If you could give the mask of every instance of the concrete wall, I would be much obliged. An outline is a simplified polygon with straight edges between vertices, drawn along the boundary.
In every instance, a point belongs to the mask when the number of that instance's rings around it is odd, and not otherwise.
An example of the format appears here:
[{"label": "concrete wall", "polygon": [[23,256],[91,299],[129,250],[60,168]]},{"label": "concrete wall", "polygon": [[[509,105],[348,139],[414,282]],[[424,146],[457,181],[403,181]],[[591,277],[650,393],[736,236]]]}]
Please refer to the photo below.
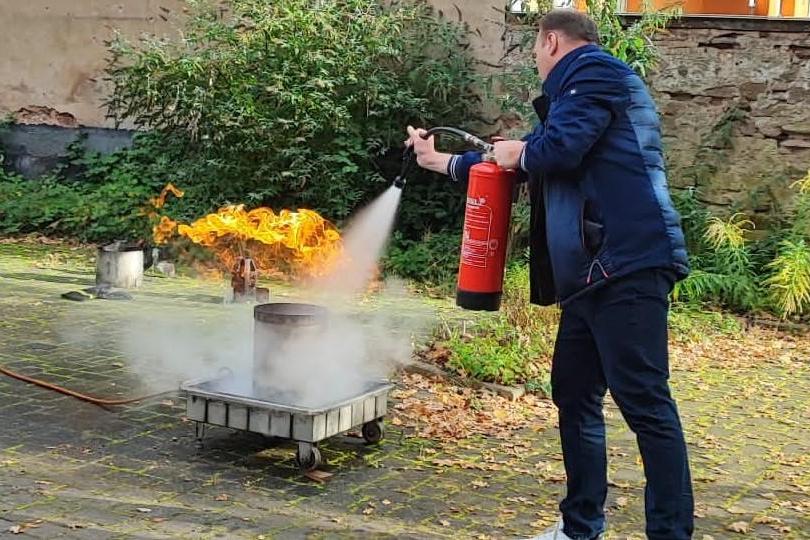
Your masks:
[{"label": "concrete wall", "polygon": [[115,29],[130,37],[137,37],[145,32],[163,35],[174,33],[169,21],[181,13],[182,2],[178,0],[0,0],[0,115],[12,114],[22,123],[56,125],[68,127],[83,126],[110,126],[101,105],[104,94],[103,71],[106,50],[103,43],[112,36]]}]

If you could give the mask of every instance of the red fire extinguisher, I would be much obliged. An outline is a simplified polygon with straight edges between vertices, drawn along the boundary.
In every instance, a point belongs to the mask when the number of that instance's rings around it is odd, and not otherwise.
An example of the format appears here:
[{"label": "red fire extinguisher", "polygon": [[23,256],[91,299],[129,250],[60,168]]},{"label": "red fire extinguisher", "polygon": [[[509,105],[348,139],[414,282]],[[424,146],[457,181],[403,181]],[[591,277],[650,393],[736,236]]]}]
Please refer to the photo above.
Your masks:
[{"label": "red fire extinguisher", "polygon": [[[427,138],[438,133],[448,133],[462,138],[484,152],[484,160],[470,168],[457,288],[456,304],[464,309],[480,311],[496,311],[500,308],[509,237],[512,204],[516,175],[515,171],[503,169],[497,165],[492,157],[493,145],[457,128],[437,127],[429,130],[422,137]],[[406,151],[402,171],[393,184],[401,189],[405,186],[405,178],[413,162],[413,154],[410,147]]]},{"label": "red fire extinguisher", "polygon": [[508,244],[515,179],[515,171],[503,169],[492,161],[486,160],[470,168],[457,287],[456,304],[464,309],[480,311],[496,311],[500,308]]}]

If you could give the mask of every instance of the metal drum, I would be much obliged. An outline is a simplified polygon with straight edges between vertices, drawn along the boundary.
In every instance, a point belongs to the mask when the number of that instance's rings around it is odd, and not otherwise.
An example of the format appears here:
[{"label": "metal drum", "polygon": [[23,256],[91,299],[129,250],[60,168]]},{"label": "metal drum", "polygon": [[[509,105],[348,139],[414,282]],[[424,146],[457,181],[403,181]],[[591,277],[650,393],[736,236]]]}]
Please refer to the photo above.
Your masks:
[{"label": "metal drum", "polygon": [[254,311],[253,381],[254,395],[258,397],[271,393],[276,394],[285,390],[274,384],[274,380],[301,360],[302,350],[307,344],[317,340],[328,324],[329,311],[323,306],[299,303],[271,303],[255,306]]}]

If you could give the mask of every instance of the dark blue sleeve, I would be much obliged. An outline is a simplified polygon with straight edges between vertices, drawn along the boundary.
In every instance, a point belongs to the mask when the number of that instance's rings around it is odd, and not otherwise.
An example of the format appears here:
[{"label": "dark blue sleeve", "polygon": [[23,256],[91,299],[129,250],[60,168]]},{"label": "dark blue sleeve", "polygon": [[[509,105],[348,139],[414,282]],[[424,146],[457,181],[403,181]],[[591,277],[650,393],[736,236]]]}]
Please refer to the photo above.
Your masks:
[{"label": "dark blue sleeve", "polygon": [[530,174],[552,173],[569,171],[578,167],[588,152],[602,135],[612,121],[613,113],[617,105],[628,98],[620,75],[614,68],[594,59],[587,59],[579,65],[562,88],[560,96],[551,108],[543,130],[538,130],[530,136],[521,156],[521,168]]},{"label": "dark blue sleeve", "polygon": [[469,173],[471,168],[483,160],[481,152],[470,151],[463,154],[452,156],[448,164],[448,174],[453,181],[466,184],[469,178]]},{"label": "dark blue sleeve", "polygon": [[[452,156],[448,164],[448,174],[453,181],[466,184],[469,178],[469,174],[471,167],[483,160],[481,152],[470,151],[463,154]],[[524,136],[521,140],[526,141],[534,135],[542,131],[542,125],[537,125],[534,131]],[[524,170],[518,170],[517,173],[519,184],[528,180],[527,176]]]}]

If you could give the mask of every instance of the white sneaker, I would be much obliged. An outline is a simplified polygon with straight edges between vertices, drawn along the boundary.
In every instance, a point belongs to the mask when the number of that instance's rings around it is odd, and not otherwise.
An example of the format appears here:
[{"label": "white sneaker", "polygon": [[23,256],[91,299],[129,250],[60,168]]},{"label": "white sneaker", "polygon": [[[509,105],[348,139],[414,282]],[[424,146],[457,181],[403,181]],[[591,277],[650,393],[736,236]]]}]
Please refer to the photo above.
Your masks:
[{"label": "white sneaker", "polygon": [[[564,523],[561,519],[557,524],[539,535],[525,540],[574,540],[563,532]],[[602,540],[602,535],[600,534],[597,538],[597,540]]]}]

